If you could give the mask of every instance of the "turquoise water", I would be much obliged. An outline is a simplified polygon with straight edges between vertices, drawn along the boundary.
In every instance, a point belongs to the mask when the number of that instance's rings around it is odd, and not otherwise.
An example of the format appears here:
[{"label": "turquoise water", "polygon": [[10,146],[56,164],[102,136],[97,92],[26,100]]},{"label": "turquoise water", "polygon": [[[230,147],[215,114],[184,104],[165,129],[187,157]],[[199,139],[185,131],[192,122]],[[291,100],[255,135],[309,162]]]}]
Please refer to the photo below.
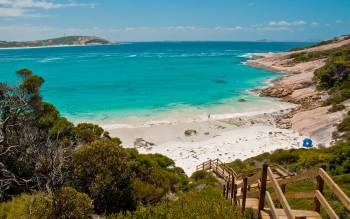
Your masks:
[{"label": "turquoise water", "polygon": [[23,68],[29,68],[46,80],[42,90],[45,100],[54,104],[64,115],[74,119],[93,119],[100,118],[102,114],[104,119],[137,115],[146,115],[159,112],[170,111],[179,106],[186,106],[205,107],[219,104],[228,99],[247,95],[246,90],[261,86],[267,79],[278,77],[279,74],[243,65],[242,62],[246,60],[245,55],[249,53],[284,51],[294,47],[303,47],[308,43],[269,43],[247,42],[155,42],[153,43],[133,43],[118,45],[24,49],[0,50],[0,80],[14,84],[17,80],[15,70]]}]

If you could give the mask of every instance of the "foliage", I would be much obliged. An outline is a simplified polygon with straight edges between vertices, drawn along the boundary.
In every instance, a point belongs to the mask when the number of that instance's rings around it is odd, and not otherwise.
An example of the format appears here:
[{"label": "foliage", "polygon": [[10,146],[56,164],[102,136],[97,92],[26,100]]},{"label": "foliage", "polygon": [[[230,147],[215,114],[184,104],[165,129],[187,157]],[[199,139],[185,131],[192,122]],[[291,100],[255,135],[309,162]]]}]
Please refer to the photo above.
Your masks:
[{"label": "foliage", "polygon": [[256,169],[255,166],[248,163],[246,163],[239,159],[237,159],[234,161],[229,163],[228,166],[229,166],[234,169],[241,173],[248,173],[255,169]]},{"label": "foliage", "polygon": [[333,134],[334,139],[338,140],[342,140],[349,141],[350,139],[350,111],[349,111],[344,119],[337,125],[337,129]]},{"label": "foliage", "polygon": [[23,218],[31,218],[35,219],[40,218],[58,218],[63,219],[67,218],[78,219],[89,218],[89,216],[92,212],[92,204],[90,198],[85,194],[78,192],[72,188],[67,187],[63,187],[55,193],[54,199],[49,194],[41,193],[37,193],[32,195],[26,194],[22,194],[13,198],[13,199],[6,202],[0,203],[0,218],[12,219]]},{"label": "foliage", "polygon": [[0,134],[1,138],[0,143],[0,201],[8,199],[12,196],[23,192],[34,191],[44,191],[51,192],[63,184],[65,178],[64,163],[73,148],[71,143],[67,144],[62,144],[63,135],[67,135],[72,124],[60,116],[56,109],[53,106],[42,101],[40,94],[40,87],[43,83],[43,79],[35,75],[28,69],[22,69],[17,72],[22,82],[17,86],[10,86],[3,83],[0,87]]},{"label": "foliage", "polygon": [[43,193],[40,193],[32,195],[24,194],[14,197],[13,199],[6,202],[0,203],[0,218],[9,219],[26,218],[30,219],[43,218],[48,218],[52,212],[53,206],[53,202],[51,198],[47,195]]},{"label": "foliage", "polygon": [[144,205],[160,201],[162,197],[169,193],[175,193],[186,189],[188,182],[187,177],[184,172],[181,168],[175,167],[174,161],[162,155],[158,154],[148,154],[150,155],[139,154],[136,150],[132,149],[127,149],[129,156],[129,162],[131,170],[135,176],[134,178],[133,185],[136,195],[137,201]]},{"label": "foliage", "polygon": [[230,218],[249,218],[252,216],[248,214],[245,216],[240,214],[239,211],[234,209],[230,202],[222,197],[222,193],[221,189],[215,188],[209,188],[202,190],[194,190],[185,194],[177,200],[175,201],[166,200],[157,205],[138,210],[134,212],[128,212],[126,213],[108,217],[108,219],[125,218],[123,219],[136,218],[134,219],[143,218],[157,218],[176,219],[201,218],[205,219],[216,218],[223,218],[221,219]]},{"label": "foliage", "polygon": [[328,112],[331,113],[341,111],[345,109],[346,108],[345,105],[341,104],[332,104],[331,108],[328,109]]},{"label": "foliage", "polygon": [[95,141],[78,149],[73,155],[72,164],[72,178],[74,186],[80,191],[86,193],[94,200],[95,210],[99,213],[110,213],[127,210],[132,210],[136,207],[134,191],[131,185],[132,173],[127,158],[127,153],[112,140],[104,139]]},{"label": "foliage", "polygon": [[54,208],[53,212],[54,218],[64,219],[81,218],[89,218],[90,214],[93,213],[93,207],[91,199],[87,195],[83,193],[77,192],[74,188],[68,187],[61,187],[54,195]]},{"label": "foliage", "polygon": [[196,188],[212,186],[212,187],[219,186],[219,183],[216,177],[212,176],[214,175],[206,171],[200,170],[202,171],[197,171],[192,174],[191,178],[192,182],[191,186],[194,188]]},{"label": "foliage", "polygon": [[253,166],[254,161],[263,161],[272,164],[279,164],[287,167],[292,170],[297,172],[301,172],[307,169],[318,168],[322,166],[322,165],[326,165],[328,169],[332,174],[337,175],[342,174],[346,174],[350,173],[348,168],[348,164],[350,161],[350,142],[341,142],[334,146],[328,148],[310,149],[294,149],[284,150],[280,149],[275,151],[271,153],[266,153],[263,155],[264,159],[261,159],[261,155],[256,156],[243,161],[243,164]]},{"label": "foliage", "polygon": [[[94,124],[88,123],[81,123],[74,127],[74,128],[72,132],[75,137],[77,141],[83,144],[87,144],[104,137],[110,139],[111,139],[108,132],[104,131],[100,126]],[[118,139],[114,139],[118,141],[118,145],[122,142]]]}]

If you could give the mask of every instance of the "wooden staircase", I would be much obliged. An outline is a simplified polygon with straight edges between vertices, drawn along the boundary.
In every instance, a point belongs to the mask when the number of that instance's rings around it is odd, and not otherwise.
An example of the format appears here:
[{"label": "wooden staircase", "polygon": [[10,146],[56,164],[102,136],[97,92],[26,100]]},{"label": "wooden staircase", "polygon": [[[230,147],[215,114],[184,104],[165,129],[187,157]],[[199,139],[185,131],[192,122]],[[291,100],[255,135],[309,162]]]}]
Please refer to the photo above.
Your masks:
[{"label": "wooden staircase", "polygon": [[[324,196],[323,191],[325,183],[349,212],[350,210],[350,199],[331,178],[323,168],[306,172],[305,173],[296,175],[279,165],[273,165],[269,166],[265,164],[260,168],[247,173],[240,173],[217,159],[207,161],[197,166],[197,171],[202,170],[211,172],[223,183],[223,195],[228,199],[230,199],[232,204],[238,206],[243,212],[248,208],[253,209],[255,218],[271,219],[318,219],[322,218],[320,214],[321,206],[331,219],[340,219]],[[306,192],[286,193],[286,186],[285,185],[314,178],[317,183],[315,190]],[[314,198],[314,211],[307,210],[292,209],[288,203],[288,199],[302,199],[305,198]],[[269,191],[266,190],[270,187],[274,192],[279,205],[277,207]]]}]

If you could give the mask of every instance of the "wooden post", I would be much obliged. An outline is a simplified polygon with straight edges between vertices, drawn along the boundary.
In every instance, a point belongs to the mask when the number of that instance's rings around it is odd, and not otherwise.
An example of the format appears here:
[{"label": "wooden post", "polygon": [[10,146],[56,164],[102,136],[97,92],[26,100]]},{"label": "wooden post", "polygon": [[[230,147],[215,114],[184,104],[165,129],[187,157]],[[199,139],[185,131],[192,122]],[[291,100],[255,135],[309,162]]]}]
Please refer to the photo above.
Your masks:
[{"label": "wooden post", "polygon": [[202,169],[204,172],[204,163],[202,163]]},{"label": "wooden post", "polygon": [[226,198],[230,197],[229,196],[229,192],[230,184],[229,176],[226,183],[227,187],[226,185]]},{"label": "wooden post", "polygon": [[223,185],[223,195],[225,198],[226,190],[226,185]]},{"label": "wooden post", "polygon": [[235,206],[237,203],[237,186],[235,183],[234,188],[234,195],[233,196]]},{"label": "wooden post", "polygon": [[[324,181],[321,176],[317,175],[319,176],[316,176],[317,184],[316,190],[319,190],[321,194],[323,194],[324,182]],[[319,213],[320,213],[321,204],[319,200],[318,200],[316,196],[314,199],[314,210]],[[322,169],[325,169],[325,166],[322,166]]]},{"label": "wooden post", "polygon": [[231,204],[233,199],[234,193],[234,189],[235,179],[232,174],[231,183]]},{"label": "wooden post", "polygon": [[209,160],[209,161],[210,171],[212,167],[211,163],[211,160]]},{"label": "wooden post", "polygon": [[260,216],[260,211],[263,210],[265,202],[266,187],[267,181],[267,174],[268,164],[264,163],[262,168],[261,179],[261,184],[259,198],[259,205],[258,212]]},{"label": "wooden post", "polygon": [[242,213],[244,213],[246,204],[247,192],[247,177],[244,177],[243,180],[242,196]]}]

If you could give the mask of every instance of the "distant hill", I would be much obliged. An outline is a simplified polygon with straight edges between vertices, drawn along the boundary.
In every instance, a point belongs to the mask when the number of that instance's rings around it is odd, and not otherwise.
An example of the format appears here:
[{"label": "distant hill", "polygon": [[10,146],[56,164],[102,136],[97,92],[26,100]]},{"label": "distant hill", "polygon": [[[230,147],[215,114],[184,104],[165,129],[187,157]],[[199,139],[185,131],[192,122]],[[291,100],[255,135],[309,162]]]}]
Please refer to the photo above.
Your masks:
[{"label": "distant hill", "polygon": [[23,47],[39,47],[50,46],[71,45],[92,45],[107,44],[112,43],[109,41],[98,37],[90,36],[66,36],[68,37],[63,37],[44,40],[28,41],[21,42],[9,41],[0,41],[0,48],[4,48]]}]

